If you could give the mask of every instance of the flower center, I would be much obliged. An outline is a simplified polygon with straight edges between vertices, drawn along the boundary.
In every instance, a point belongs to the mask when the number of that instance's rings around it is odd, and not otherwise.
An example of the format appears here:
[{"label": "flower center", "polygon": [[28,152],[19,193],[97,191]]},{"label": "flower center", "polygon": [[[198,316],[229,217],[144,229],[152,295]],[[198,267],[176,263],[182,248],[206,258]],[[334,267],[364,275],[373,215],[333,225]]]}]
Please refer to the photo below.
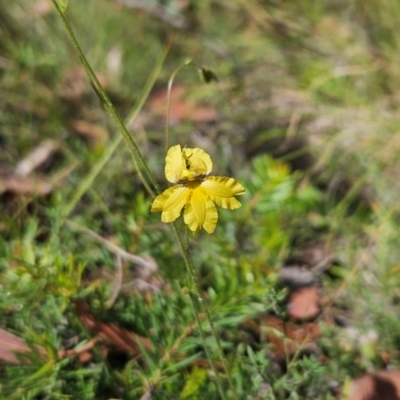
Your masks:
[{"label": "flower center", "polygon": [[202,181],[195,179],[197,180],[191,180],[186,182],[185,184],[189,189],[193,190],[200,186],[201,182]]}]

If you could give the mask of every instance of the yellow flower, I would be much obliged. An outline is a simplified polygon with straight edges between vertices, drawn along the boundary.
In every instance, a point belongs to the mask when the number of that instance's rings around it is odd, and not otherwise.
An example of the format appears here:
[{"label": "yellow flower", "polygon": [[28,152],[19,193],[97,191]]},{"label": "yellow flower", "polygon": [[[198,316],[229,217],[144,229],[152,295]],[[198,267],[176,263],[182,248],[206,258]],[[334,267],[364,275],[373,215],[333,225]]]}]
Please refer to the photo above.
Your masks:
[{"label": "yellow flower", "polygon": [[195,235],[202,227],[209,233],[214,232],[218,218],[217,210],[214,203],[224,208],[232,210],[241,207],[240,203],[234,196],[243,194],[245,191],[242,185],[232,178],[208,176],[212,169],[212,162],[210,156],[200,148],[186,148],[182,150],[180,144],[170,148],[166,157],[165,175],[168,181],[175,184],[156,197],[151,208],[151,212],[162,212],[161,218],[162,222],[172,222],[178,218],[184,205],[184,221]]}]

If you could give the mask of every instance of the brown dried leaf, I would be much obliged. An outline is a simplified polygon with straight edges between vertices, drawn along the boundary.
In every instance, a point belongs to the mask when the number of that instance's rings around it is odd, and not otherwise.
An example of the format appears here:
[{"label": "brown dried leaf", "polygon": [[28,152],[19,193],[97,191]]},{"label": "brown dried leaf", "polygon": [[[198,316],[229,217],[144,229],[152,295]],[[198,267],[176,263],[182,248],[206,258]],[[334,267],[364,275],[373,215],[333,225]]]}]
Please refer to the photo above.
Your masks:
[{"label": "brown dried leaf", "polygon": [[254,335],[262,341],[272,345],[272,350],[278,359],[285,359],[286,355],[294,355],[298,350],[311,351],[317,351],[317,346],[314,341],[322,335],[318,324],[314,323],[310,323],[296,324],[292,322],[285,322],[277,316],[265,314],[259,317],[259,321],[248,319],[241,323],[241,328]]},{"label": "brown dried leaf", "polygon": [[115,350],[115,351],[128,353],[137,356],[141,356],[141,350],[138,344],[139,341],[142,347],[147,350],[151,350],[151,343],[149,339],[140,336],[135,333],[119,327],[114,324],[109,324],[103,323],[95,319],[95,317],[91,314],[89,306],[82,300],[75,301],[75,309],[82,324],[91,332],[112,346]]},{"label": "brown dried leaf", "polygon": [[38,178],[18,176],[15,175],[13,176],[0,177],[0,192],[10,192],[14,194],[19,194],[23,195],[30,194],[35,194],[45,196],[49,194],[53,189],[53,185],[49,181],[42,179]]},{"label": "brown dried leaf", "polygon": [[192,108],[188,107],[187,114],[187,119],[194,120],[192,121],[200,123],[205,122],[212,122],[217,120],[219,115],[216,109],[212,107],[204,106],[194,106],[193,104]]},{"label": "brown dried leaf", "polygon": [[367,374],[357,379],[353,380],[350,384],[349,393],[347,399],[350,400],[400,400],[400,371],[382,371],[372,374]]},{"label": "brown dried leaf", "polygon": [[278,316],[266,315],[261,319],[262,326],[262,330],[265,334],[264,339],[268,342],[274,344],[274,351],[277,356],[284,358],[288,352],[291,356],[299,350],[315,350],[316,346],[314,340],[321,336],[321,332],[317,323],[304,323],[300,325],[297,325],[291,322],[284,323]]},{"label": "brown dried leaf", "polygon": [[72,122],[72,127],[75,132],[89,140],[92,145],[102,144],[105,143],[108,138],[108,134],[104,127],[82,120],[77,120]]},{"label": "brown dried leaf", "polygon": [[69,175],[74,170],[78,163],[72,163],[48,178],[34,177],[27,177],[15,175],[0,176],[0,192],[7,192],[13,195],[40,195],[45,196],[51,193],[56,188],[61,186],[65,177]]},{"label": "brown dried leaf", "polygon": [[33,13],[35,17],[41,17],[46,15],[53,11],[54,11],[54,7],[51,1],[52,0],[36,0],[33,5]]},{"label": "brown dried leaf", "polygon": [[[29,363],[29,359],[23,356],[24,354],[31,353],[32,350],[26,343],[23,339],[7,331],[0,328],[0,361],[3,361],[7,363],[19,364],[22,362]],[[36,346],[37,351],[43,356],[45,353],[44,347]]]},{"label": "brown dried leaf", "polygon": [[[200,358],[196,360],[191,364],[202,368],[210,368],[211,366],[211,364],[209,360],[208,359]],[[218,361],[214,361],[214,365],[216,369],[220,371],[224,371],[224,367],[223,363]]]},{"label": "brown dried leaf", "polygon": [[58,352],[58,357],[61,358],[76,356],[79,363],[80,364],[85,364],[89,362],[93,357],[91,352],[90,351],[95,345],[97,341],[96,339],[93,339],[84,345],[79,347],[80,348],[66,350],[62,350]]},{"label": "brown dried leaf", "polygon": [[310,287],[306,287],[295,290],[290,293],[287,308],[288,315],[292,318],[299,320],[308,320],[314,318],[318,315],[320,311],[319,292],[319,288],[316,286],[312,286]]},{"label": "brown dried leaf", "polygon": [[[149,98],[149,103],[152,109],[157,112],[161,111],[162,108],[166,109],[168,93],[167,89],[162,89],[151,95],[150,100]],[[172,102],[179,100],[183,98],[186,92],[186,88],[181,84],[175,84],[171,89],[170,98]]]},{"label": "brown dried leaf", "polygon": [[[171,89],[170,104],[170,121],[173,123],[182,120],[191,120],[195,122],[210,122],[215,121],[218,117],[218,113],[216,109],[212,107],[202,106],[198,106],[193,102],[185,99],[186,88],[182,85],[176,85]],[[151,111],[160,116],[165,117],[167,112],[167,103],[168,93],[167,89],[163,89],[152,96],[149,101],[149,104]]]}]

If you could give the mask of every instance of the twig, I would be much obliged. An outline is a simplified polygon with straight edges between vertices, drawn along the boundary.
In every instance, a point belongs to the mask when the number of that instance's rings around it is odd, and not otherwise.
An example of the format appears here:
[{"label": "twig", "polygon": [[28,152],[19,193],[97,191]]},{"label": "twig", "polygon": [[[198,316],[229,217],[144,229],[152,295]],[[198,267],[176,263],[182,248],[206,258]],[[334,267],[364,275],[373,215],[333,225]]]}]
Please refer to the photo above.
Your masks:
[{"label": "twig", "polygon": [[314,277],[318,277],[324,273],[330,266],[335,259],[337,257],[333,254],[328,254],[321,260],[317,263],[312,266],[311,269],[313,273]]},{"label": "twig", "polygon": [[148,390],[147,390],[145,394],[139,399],[141,400],[151,400],[152,398],[152,394],[153,390],[152,388]]},{"label": "twig", "polygon": [[79,346],[73,349],[66,350],[62,350],[58,352],[58,357],[61,358],[70,357],[75,356],[88,351],[92,349],[96,343],[98,339],[94,338],[85,344],[81,346]]},{"label": "twig", "polygon": [[144,280],[139,278],[136,278],[131,281],[123,285],[122,288],[124,290],[131,288],[134,288],[140,292],[151,292],[156,293],[160,292],[160,288]]},{"label": "twig", "polygon": [[287,131],[282,143],[281,143],[275,151],[279,154],[284,154],[290,147],[290,146],[295,138],[297,133],[301,118],[301,114],[296,111],[295,110],[292,114]]},{"label": "twig", "polygon": [[80,225],[70,220],[66,220],[66,225],[75,230],[86,234],[91,237],[98,242],[102,244],[111,252],[117,255],[126,260],[138,265],[143,268],[150,270],[151,272],[155,272],[156,268],[150,263],[141,257],[132,254],[122,249],[110,241],[102,237],[95,232],[86,227]]},{"label": "twig", "polygon": [[118,252],[116,255],[116,269],[115,278],[113,286],[113,289],[108,299],[105,304],[107,309],[111,308],[118,296],[122,286],[123,276],[123,272],[121,256]]}]

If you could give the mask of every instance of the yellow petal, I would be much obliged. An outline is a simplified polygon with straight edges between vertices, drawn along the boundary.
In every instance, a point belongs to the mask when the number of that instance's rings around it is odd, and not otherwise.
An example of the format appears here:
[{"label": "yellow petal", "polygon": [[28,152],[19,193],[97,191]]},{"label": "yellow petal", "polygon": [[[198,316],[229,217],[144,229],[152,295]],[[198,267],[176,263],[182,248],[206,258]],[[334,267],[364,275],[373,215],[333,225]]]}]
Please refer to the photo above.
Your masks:
[{"label": "yellow petal", "polygon": [[188,202],[185,207],[184,214],[184,221],[185,223],[193,233],[194,235],[198,233],[200,231],[201,227],[198,222],[195,216],[195,214],[192,206],[190,202]]},{"label": "yellow petal", "polygon": [[206,210],[206,219],[204,223],[204,229],[210,234],[214,232],[218,219],[218,215],[217,210],[213,202],[209,199],[207,199]]},{"label": "yellow petal", "polygon": [[232,178],[226,177],[213,177],[215,176],[206,178],[201,184],[200,187],[203,192],[213,201],[218,205],[224,208],[228,209],[233,210],[241,206],[240,202],[234,198],[234,196],[243,194],[245,190],[242,185]]},{"label": "yellow petal", "polygon": [[179,180],[183,170],[185,169],[185,164],[182,155],[181,145],[177,145],[171,147],[168,151],[166,157],[165,174],[168,181],[176,184]]},{"label": "yellow petal", "polygon": [[206,204],[207,198],[202,191],[196,189],[192,191],[192,195],[189,201],[192,207],[196,219],[200,226],[201,227],[203,226],[206,216]]},{"label": "yellow petal", "polygon": [[217,222],[218,218],[217,210],[213,202],[199,189],[194,189],[192,193],[190,200],[187,204],[185,208],[184,215],[184,221],[189,227],[194,234],[197,234],[202,227],[209,233],[214,232]]},{"label": "yellow petal", "polygon": [[190,192],[185,186],[177,185],[166,190],[161,194],[154,199],[151,210],[153,212],[162,212],[161,220],[164,222],[171,222],[178,218],[183,207],[186,203]]},{"label": "yellow petal", "polygon": [[187,163],[191,171],[194,172],[195,176],[203,175],[207,175],[211,172],[212,168],[212,162],[210,157],[204,150],[197,148],[183,148],[183,156]]},{"label": "yellow petal", "polygon": [[163,192],[163,193],[157,196],[152,203],[151,212],[162,212],[164,207],[165,202],[168,200],[171,195],[172,190],[176,187],[171,187]]}]

